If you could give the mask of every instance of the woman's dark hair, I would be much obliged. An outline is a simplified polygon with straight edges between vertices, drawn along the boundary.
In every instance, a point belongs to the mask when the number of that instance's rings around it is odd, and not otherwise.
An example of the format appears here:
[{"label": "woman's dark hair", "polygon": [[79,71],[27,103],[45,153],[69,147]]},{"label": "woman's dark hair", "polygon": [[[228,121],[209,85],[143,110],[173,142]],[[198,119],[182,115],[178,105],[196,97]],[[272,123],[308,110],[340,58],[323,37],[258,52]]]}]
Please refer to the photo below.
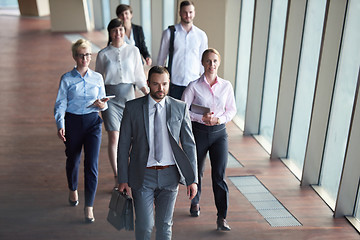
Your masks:
[{"label": "woman's dark hair", "polygon": [[130,5],[122,4],[118,5],[118,6],[116,10],[116,15],[119,17],[124,11],[129,10],[130,12],[131,13],[132,13],[132,9]]},{"label": "woman's dark hair", "polygon": [[109,23],[107,27],[108,35],[108,42],[107,46],[109,46],[111,42],[111,40],[110,31],[114,28],[120,27],[124,27],[124,26],[123,22],[119,19],[117,18],[113,18],[115,19],[112,19]]}]

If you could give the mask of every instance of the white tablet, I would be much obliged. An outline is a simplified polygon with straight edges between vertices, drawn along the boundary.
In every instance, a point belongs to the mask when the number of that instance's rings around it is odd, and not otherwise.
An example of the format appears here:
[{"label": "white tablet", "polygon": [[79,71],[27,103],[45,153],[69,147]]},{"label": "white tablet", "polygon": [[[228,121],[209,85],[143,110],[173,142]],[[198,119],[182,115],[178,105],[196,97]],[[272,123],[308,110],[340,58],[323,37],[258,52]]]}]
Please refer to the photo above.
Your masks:
[{"label": "white tablet", "polygon": [[117,97],[114,95],[111,95],[104,97],[107,98],[111,99]]}]

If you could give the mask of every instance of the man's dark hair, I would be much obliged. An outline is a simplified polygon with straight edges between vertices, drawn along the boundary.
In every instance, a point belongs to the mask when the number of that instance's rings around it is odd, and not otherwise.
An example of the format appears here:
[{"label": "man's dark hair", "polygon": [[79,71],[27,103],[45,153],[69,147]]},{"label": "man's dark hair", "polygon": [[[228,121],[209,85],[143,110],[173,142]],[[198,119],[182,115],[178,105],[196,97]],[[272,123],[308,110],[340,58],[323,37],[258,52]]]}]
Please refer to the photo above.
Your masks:
[{"label": "man's dark hair", "polygon": [[194,6],[194,3],[191,1],[182,1],[180,5],[180,11],[182,8],[183,7],[191,5]]},{"label": "man's dark hair", "polygon": [[156,74],[162,74],[166,73],[170,79],[170,75],[168,71],[165,67],[159,66],[153,66],[149,71],[148,76],[148,80],[150,83],[151,75],[155,73]]}]

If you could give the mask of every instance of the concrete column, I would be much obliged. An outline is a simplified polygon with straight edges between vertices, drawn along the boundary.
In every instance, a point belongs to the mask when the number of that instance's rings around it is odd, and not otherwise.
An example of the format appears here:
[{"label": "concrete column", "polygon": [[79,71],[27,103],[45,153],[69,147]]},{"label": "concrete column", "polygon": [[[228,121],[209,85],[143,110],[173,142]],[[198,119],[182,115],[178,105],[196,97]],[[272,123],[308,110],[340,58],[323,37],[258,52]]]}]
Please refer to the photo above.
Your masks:
[{"label": "concrete column", "polygon": [[248,88],[247,103],[245,117],[244,135],[259,134],[259,127],[261,111],[262,99],[266,61],[269,28],[270,24],[271,4],[271,0],[263,0],[261,1],[256,1],[255,5],[254,14],[253,34],[251,50],[251,55],[249,77]]},{"label": "concrete column", "polygon": [[89,17],[89,13],[88,9],[87,0],[75,0],[77,1],[69,0],[49,0],[50,6],[51,30],[55,32],[63,32],[84,31],[84,32],[93,30]]},{"label": "concrete column", "polygon": [[318,184],[326,137],[327,127],[327,123],[329,118],[334,85],[336,74],[340,47],[347,2],[346,0],[340,0],[336,1],[328,1],[325,23],[326,30],[323,37],[322,49],[319,66],[318,75],[315,92],[307,146],[304,163],[301,185],[305,186],[314,184]]},{"label": "concrete column", "polygon": [[340,183],[338,198],[336,202],[335,217],[352,216],[354,208],[354,204],[356,200],[360,178],[360,160],[359,162],[360,150],[359,146],[360,144],[360,99],[359,94],[360,74],[360,70],[359,68],[358,81],[357,92],[353,110],[353,114],[352,118],[347,150],[346,153],[342,177]]},{"label": "concrete column", "polygon": [[48,16],[50,13],[49,4],[49,0],[18,0],[19,9],[22,16],[40,16],[38,17],[44,16]]},{"label": "concrete column", "polygon": [[285,39],[280,80],[276,115],[275,120],[274,130],[271,154],[271,158],[281,158],[286,157],[288,147],[291,125],[294,98],[300,58],[303,29],[306,9],[306,0],[291,0],[289,3],[288,17],[286,25]]}]

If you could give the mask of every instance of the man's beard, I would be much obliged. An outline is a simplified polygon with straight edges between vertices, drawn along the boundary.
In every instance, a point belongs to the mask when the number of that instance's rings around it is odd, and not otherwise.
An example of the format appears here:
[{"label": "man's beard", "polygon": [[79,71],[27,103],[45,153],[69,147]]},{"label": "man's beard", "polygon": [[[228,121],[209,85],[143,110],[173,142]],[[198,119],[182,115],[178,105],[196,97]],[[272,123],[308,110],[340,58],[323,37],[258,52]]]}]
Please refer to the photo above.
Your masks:
[{"label": "man's beard", "polygon": [[[160,100],[164,98],[167,94],[166,92],[162,91],[158,91],[154,93],[150,92],[150,95],[155,99]],[[156,93],[164,93],[162,94],[164,95],[160,96]]]},{"label": "man's beard", "polygon": [[182,17],[181,21],[186,24],[192,23],[192,20],[187,20],[183,18]]}]

